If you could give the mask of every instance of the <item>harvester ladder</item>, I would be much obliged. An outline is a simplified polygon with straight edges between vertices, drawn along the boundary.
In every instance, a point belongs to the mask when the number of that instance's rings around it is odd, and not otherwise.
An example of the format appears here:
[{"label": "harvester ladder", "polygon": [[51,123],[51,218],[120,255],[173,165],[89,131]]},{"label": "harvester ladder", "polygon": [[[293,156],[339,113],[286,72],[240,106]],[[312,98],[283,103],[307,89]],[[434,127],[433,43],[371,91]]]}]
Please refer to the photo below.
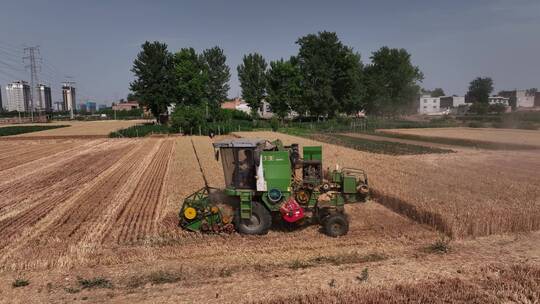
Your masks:
[{"label": "harvester ladder", "polygon": [[240,195],[240,217],[243,219],[250,219],[252,214],[251,215],[252,209],[252,205],[251,198],[252,200],[251,193],[249,192],[241,192]]}]

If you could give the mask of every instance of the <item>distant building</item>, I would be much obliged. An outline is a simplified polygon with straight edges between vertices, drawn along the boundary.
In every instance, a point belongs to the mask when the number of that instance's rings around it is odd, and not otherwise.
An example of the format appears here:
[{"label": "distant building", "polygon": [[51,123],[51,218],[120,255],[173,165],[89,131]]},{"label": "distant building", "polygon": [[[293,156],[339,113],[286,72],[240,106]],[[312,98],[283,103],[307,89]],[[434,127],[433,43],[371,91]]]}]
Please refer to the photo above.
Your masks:
[{"label": "distant building", "polygon": [[126,111],[130,110],[139,109],[140,107],[138,102],[136,101],[123,101],[125,102],[120,102],[116,104],[114,103],[113,102],[112,109],[112,110],[119,111]]},{"label": "distant building", "polygon": [[536,92],[529,90],[514,90],[510,91],[503,91],[498,94],[501,96],[509,99],[509,104],[517,108],[531,108],[535,106]]},{"label": "distant building", "polygon": [[108,108],[108,106],[104,104],[101,104],[97,105],[98,109],[97,107],[98,111],[100,111]]},{"label": "distant building", "polygon": [[64,111],[65,111],[64,107],[64,103],[60,101],[56,101],[55,103],[54,101],[54,106],[53,111],[59,112]]},{"label": "distant building", "polygon": [[[240,98],[236,98],[230,101],[223,102],[221,106],[222,109],[233,109],[244,112],[248,114],[252,112],[250,107],[245,101]],[[261,118],[271,118],[274,114],[269,103],[263,100],[260,107],[256,110]]]},{"label": "distant building", "polygon": [[39,84],[38,86],[39,96],[38,103],[39,101],[38,109],[44,110],[47,112],[51,112],[52,110],[52,100],[51,89],[50,87],[43,84]]},{"label": "distant building", "polygon": [[540,107],[540,92],[536,92],[535,95],[535,99],[534,103],[535,107]]},{"label": "distant building", "polygon": [[493,96],[489,97],[489,103],[490,105],[497,104],[502,104],[508,107],[510,106],[509,101],[510,99],[506,97],[500,96]]},{"label": "distant building", "polygon": [[77,108],[78,111],[83,112],[87,112],[86,104],[84,103],[80,103],[78,107]]},{"label": "distant building", "polygon": [[76,89],[69,83],[64,83],[62,87],[63,105],[63,110],[66,111],[76,110]]},{"label": "distant building", "polygon": [[9,111],[14,111],[25,112],[30,110],[30,87],[26,81],[16,81],[11,83],[6,86],[7,103],[6,110]]},{"label": "distant building", "polygon": [[459,107],[461,105],[465,105],[465,97],[463,96],[443,96],[438,98],[440,98],[440,104],[439,106],[440,110],[447,110]]},{"label": "distant building", "polygon": [[429,114],[438,113],[442,110],[440,109],[441,105],[441,98],[439,97],[432,97],[429,95],[424,95],[420,97],[420,100],[418,112],[420,114]]},{"label": "distant building", "polygon": [[86,111],[87,111],[91,113],[95,113],[97,110],[97,106],[95,102],[88,101],[85,103]]},{"label": "distant building", "polygon": [[236,98],[230,101],[226,101],[221,104],[221,108],[224,109],[238,109],[238,108],[241,104],[245,104],[247,105],[243,100],[239,98]]},{"label": "distant building", "polygon": [[269,103],[265,101],[263,101],[260,106],[258,110],[259,116],[263,118],[271,118],[275,115],[274,114],[272,111],[272,109]]},{"label": "distant building", "polygon": [[1,85],[0,88],[0,111],[4,110],[3,104],[2,101],[2,94]]}]

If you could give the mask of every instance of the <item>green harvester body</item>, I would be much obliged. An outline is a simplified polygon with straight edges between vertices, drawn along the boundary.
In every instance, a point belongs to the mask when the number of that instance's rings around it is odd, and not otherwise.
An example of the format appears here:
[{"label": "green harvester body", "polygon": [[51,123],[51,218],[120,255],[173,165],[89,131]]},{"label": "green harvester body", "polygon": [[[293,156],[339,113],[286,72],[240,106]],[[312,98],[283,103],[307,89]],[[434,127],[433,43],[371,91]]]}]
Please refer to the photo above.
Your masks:
[{"label": "green harvester body", "polygon": [[[369,193],[367,175],[363,170],[350,168],[323,170],[322,163],[322,146],[305,146],[301,158],[298,145],[284,146],[280,140],[269,142],[263,139],[242,139],[223,140],[214,144],[217,159],[221,156],[226,187],[222,190],[205,187],[185,199],[179,214],[181,227],[191,231],[218,232],[229,232],[235,230],[245,234],[264,234],[269,230],[272,221],[276,222],[276,218],[289,226],[307,223],[321,223],[327,235],[336,236],[346,234],[348,227],[348,219],[344,214],[344,204],[365,201]],[[214,199],[212,193],[217,193]]]}]

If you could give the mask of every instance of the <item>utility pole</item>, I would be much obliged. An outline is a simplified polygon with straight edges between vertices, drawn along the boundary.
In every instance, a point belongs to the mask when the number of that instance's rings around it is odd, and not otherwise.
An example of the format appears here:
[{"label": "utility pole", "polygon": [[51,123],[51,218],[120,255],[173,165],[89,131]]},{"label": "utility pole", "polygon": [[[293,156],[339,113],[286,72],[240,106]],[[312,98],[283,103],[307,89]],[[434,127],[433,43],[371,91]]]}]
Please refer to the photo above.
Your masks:
[{"label": "utility pole", "polygon": [[[76,89],[74,88],[75,82],[69,81],[64,82],[64,84],[65,87],[69,87],[69,91],[67,92],[62,91],[64,92],[62,93],[66,95],[65,98],[67,99],[65,100],[71,103],[70,108],[70,119],[73,120],[74,118],[74,107],[76,106],[76,102],[75,100],[76,96],[74,90]],[[72,77],[68,77],[66,78],[70,78]],[[69,93],[69,97],[68,95]]]},{"label": "utility pole", "polygon": [[23,57],[23,60],[28,60],[29,64],[25,67],[30,69],[30,88],[31,86],[30,92],[30,96],[31,106],[30,104],[31,112],[31,121],[34,122],[35,98],[37,94],[39,101],[40,108],[42,103],[41,99],[41,95],[38,88],[39,81],[38,76],[38,71],[41,67],[38,64],[37,60],[40,53],[38,45],[33,47],[28,47],[24,48],[24,51],[27,56]]}]

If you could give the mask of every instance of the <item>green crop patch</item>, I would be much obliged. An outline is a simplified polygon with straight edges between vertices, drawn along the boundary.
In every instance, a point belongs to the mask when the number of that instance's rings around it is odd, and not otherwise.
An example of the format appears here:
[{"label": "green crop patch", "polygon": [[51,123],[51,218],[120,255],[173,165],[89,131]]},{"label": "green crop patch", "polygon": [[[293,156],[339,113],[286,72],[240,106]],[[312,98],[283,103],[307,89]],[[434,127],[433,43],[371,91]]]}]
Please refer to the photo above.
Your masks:
[{"label": "green crop patch", "polygon": [[14,126],[0,127],[0,136],[8,136],[21,134],[41,131],[66,127],[70,126],[68,125],[52,125],[48,126],[44,125],[30,126],[24,126],[20,125],[22,126]]},{"label": "green crop patch", "polygon": [[525,150],[538,149],[538,147],[530,145],[523,144],[501,143],[485,141],[467,139],[451,138],[431,136],[416,135],[408,134],[403,134],[384,132],[375,132],[377,136],[403,139],[421,141],[431,143],[435,143],[456,146],[468,147],[473,148],[491,150]]},{"label": "green crop patch", "polygon": [[436,148],[395,142],[386,141],[372,140],[336,134],[329,135],[323,134],[314,134],[308,137],[310,138],[319,141],[343,146],[357,150],[380,154],[397,155],[413,155],[439,153],[453,153],[454,151],[447,149]]}]

